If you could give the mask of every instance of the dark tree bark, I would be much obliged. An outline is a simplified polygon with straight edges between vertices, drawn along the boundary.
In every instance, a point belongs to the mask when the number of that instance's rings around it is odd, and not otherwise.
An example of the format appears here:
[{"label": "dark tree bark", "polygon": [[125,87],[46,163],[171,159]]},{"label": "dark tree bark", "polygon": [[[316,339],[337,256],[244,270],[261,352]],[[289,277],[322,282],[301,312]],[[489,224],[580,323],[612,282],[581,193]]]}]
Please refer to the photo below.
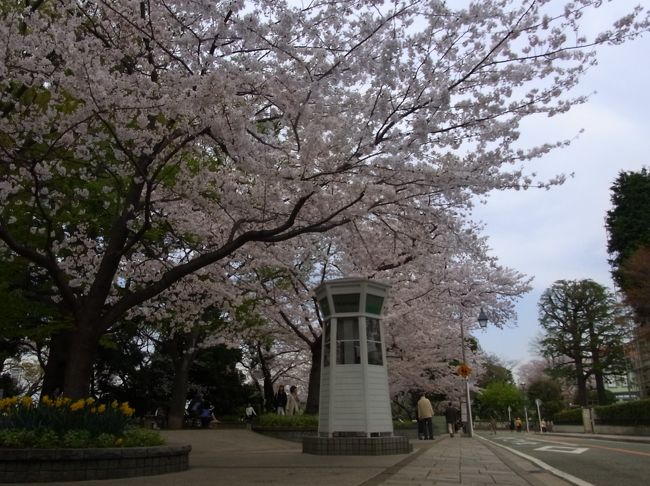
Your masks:
[{"label": "dark tree bark", "polygon": [[183,426],[185,411],[185,406],[188,393],[188,380],[190,368],[196,355],[196,351],[188,351],[195,350],[200,333],[198,328],[194,328],[189,334],[183,335],[176,334],[172,340],[166,344],[171,354],[174,367],[174,376],[172,382],[172,387],[168,413],[168,428],[173,429],[181,429]]},{"label": "dark tree bark", "polygon": [[66,364],[68,353],[68,344],[70,340],[70,333],[67,331],[62,331],[53,335],[50,339],[49,353],[46,365],[44,371],[44,376],[42,390],[42,396],[56,396],[62,393],[64,388],[64,379]]},{"label": "dark tree bark", "polygon": [[309,377],[308,394],[305,412],[309,414],[317,414],[319,410],[320,387],[321,371],[322,341],[322,335],[320,335],[310,347],[312,360]]},{"label": "dark tree bark", "polygon": [[262,373],[263,379],[263,399],[264,411],[271,412],[275,411],[274,381],[268,365],[266,357],[261,344],[259,342],[256,347],[258,359]]}]

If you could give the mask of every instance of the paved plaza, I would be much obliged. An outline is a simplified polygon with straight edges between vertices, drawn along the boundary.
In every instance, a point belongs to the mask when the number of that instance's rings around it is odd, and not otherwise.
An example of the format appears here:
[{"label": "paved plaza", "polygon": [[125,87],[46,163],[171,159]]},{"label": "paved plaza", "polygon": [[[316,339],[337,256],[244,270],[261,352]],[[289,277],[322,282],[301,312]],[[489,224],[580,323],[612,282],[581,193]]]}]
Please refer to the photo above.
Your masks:
[{"label": "paved plaza", "polygon": [[320,456],[304,454],[300,443],[275,439],[243,429],[218,429],[163,431],[169,443],[190,443],[193,448],[190,457],[190,469],[184,472],[155,476],[69,483],[45,483],[50,485],[137,486],[204,486],[249,486],[258,485],[327,486],[363,486],[442,485],[541,485],[559,486],[568,484],[527,461],[488,444],[480,438],[438,436],[432,441],[413,441],[414,452],[410,454],[387,456]]}]

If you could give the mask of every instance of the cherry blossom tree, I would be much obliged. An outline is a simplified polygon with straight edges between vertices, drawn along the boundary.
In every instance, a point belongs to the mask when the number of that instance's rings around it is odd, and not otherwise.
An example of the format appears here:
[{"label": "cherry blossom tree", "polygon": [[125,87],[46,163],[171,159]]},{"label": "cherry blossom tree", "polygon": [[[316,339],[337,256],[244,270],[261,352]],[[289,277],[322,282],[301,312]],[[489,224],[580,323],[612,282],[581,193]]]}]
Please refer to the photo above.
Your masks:
[{"label": "cherry blossom tree", "polygon": [[[388,367],[392,396],[422,388],[451,396],[461,395],[462,381],[455,370],[461,361],[460,325],[462,321],[467,337],[465,344],[476,377],[481,367],[480,353],[475,339],[470,337],[470,330],[475,327],[479,306],[486,306],[494,325],[500,325],[514,317],[513,301],[529,289],[528,280],[516,272],[501,268],[487,254],[485,242],[477,238],[472,226],[458,227],[443,212],[419,211],[413,215],[392,215],[385,211],[379,217],[377,213],[358,219],[355,224],[335,230],[315,241],[313,237],[303,236],[286,245],[267,248],[251,261],[255,276],[238,280],[238,284],[247,297],[259,299],[258,312],[273,325],[273,339],[277,345],[290,335],[311,355],[307,409],[311,413],[317,412],[320,376],[322,323],[313,296],[313,289],[323,281],[347,275],[359,275],[388,282],[393,288],[386,306],[386,326],[388,350]],[[466,306],[464,318],[459,310]]]},{"label": "cherry blossom tree", "polygon": [[649,21],[640,7],[591,40],[580,34],[582,13],[603,3],[598,0],[579,0],[561,7],[550,0],[524,1],[488,0],[455,9],[438,0],[312,2],[298,5],[268,0],[177,0],[144,2],[131,0],[22,0],[0,7],[0,202],[0,237],[4,259],[22,257],[51,284],[54,302],[69,316],[70,327],[53,337],[49,358],[60,362],[62,391],[73,398],[86,395],[99,337],[134,310],[198,273],[205,273],[252,243],[281,244],[305,233],[323,233],[353,222],[375,210],[416,212],[422,208],[435,208],[457,218],[465,215],[474,197],[495,189],[522,188],[560,181],[537,181],[525,173],[522,164],[566,143],[562,141],[529,147],[518,143],[520,122],[531,115],[558,115],[587,98],[568,94],[595,59],[592,46],[621,43],[646,31]]}]

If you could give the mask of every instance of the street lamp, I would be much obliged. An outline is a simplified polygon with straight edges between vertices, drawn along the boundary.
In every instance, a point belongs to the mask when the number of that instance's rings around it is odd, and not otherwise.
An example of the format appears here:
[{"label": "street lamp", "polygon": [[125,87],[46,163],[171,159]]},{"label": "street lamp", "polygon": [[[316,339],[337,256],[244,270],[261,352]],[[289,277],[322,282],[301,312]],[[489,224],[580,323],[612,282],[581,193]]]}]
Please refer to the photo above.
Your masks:
[{"label": "street lamp", "polygon": [[[460,324],[461,338],[461,345],[463,365],[463,375],[465,382],[465,393],[467,420],[467,432],[468,437],[473,437],[473,426],[469,384],[469,369],[467,365],[465,346],[465,338],[463,322],[461,314]],[[482,307],[481,306],[478,318],[478,322],[481,328],[485,328],[487,325],[488,319]]]},{"label": "street lamp", "polygon": [[488,322],[488,318],[484,311],[483,307],[481,307],[480,310],[478,318],[478,322],[481,328],[486,328]]},{"label": "street lamp", "polygon": [[527,408],[528,406],[526,395],[526,391],[525,387],[527,383],[523,382],[520,384],[524,394],[524,408],[525,418],[526,428],[526,432],[529,432],[529,421]]},{"label": "street lamp", "polygon": [[540,404],[541,406],[542,402],[538,397],[537,399],[536,397],[535,402],[537,409],[538,420],[539,428],[540,433],[543,432],[542,425],[542,418],[540,408]]}]

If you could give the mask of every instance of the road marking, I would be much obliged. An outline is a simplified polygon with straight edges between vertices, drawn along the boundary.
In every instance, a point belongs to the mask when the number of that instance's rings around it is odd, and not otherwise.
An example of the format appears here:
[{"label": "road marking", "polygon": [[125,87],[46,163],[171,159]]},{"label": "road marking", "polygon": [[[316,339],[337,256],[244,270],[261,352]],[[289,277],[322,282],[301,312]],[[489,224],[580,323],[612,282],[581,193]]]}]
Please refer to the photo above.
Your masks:
[{"label": "road marking", "polygon": [[[583,445],[589,445],[590,448],[594,448],[599,449],[611,451],[623,453],[625,454],[636,455],[644,457],[650,457],[650,453],[646,452],[631,450],[612,447],[603,446],[590,443],[596,440],[601,440],[599,439],[593,439],[587,444],[580,444]],[[575,445],[573,444],[556,439],[556,442],[561,443],[567,445]],[[584,440],[590,440],[588,439],[581,439]]]},{"label": "road marking", "polygon": [[494,440],[499,440],[508,441],[515,445],[538,445],[541,443],[537,441],[532,441],[524,439],[504,437],[502,438],[497,438]]},{"label": "road marking", "polygon": [[534,457],[530,456],[510,447],[492,441],[477,434],[476,437],[491,443],[496,446],[500,447],[533,463],[559,477],[577,486],[596,486],[591,483],[585,481],[572,475],[557,469]]},{"label": "road marking", "polygon": [[595,445],[590,445],[590,447],[595,448],[624,453],[633,455],[637,455],[646,457],[650,457],[650,453],[639,451],[629,450],[617,448]]},{"label": "road marking", "polygon": [[590,449],[586,448],[564,447],[562,446],[546,446],[534,449],[537,451],[556,452],[575,454],[581,454]]}]

